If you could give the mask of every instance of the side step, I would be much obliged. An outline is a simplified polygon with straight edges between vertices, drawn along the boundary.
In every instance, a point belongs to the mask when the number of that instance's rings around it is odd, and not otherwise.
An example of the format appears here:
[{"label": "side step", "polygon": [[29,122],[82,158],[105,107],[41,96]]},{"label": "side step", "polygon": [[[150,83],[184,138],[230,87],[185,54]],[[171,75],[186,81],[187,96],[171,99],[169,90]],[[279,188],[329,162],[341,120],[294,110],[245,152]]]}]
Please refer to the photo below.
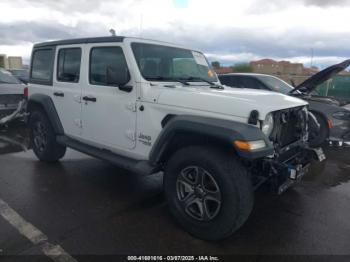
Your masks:
[{"label": "side step", "polygon": [[108,162],[139,175],[150,175],[155,173],[159,171],[159,168],[150,165],[148,161],[142,160],[136,160],[122,156],[121,156],[110,151],[109,150],[97,148],[80,142],[66,136],[57,136],[56,139],[58,143],[86,154]]}]

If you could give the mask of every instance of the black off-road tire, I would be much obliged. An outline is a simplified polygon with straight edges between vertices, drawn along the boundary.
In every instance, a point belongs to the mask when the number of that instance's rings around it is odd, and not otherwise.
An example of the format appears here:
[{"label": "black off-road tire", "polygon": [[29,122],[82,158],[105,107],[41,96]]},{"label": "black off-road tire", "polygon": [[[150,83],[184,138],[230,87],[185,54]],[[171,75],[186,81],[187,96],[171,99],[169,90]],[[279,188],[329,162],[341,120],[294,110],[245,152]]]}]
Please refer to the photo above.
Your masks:
[{"label": "black off-road tire", "polygon": [[56,140],[56,136],[53,128],[47,116],[42,110],[31,111],[29,120],[30,136],[30,140],[32,148],[35,154],[40,161],[49,162],[56,162],[64,156],[66,151],[66,147],[57,143]]},{"label": "black off-road tire", "polygon": [[328,125],[326,121],[323,117],[316,113],[314,113],[315,116],[320,125],[320,129],[317,135],[313,137],[311,137],[309,143],[310,147],[314,147],[313,148],[322,146],[323,145],[324,145],[329,135]]},{"label": "black off-road tire", "polygon": [[[190,146],[179,150],[175,152],[166,165],[164,177],[164,189],[167,201],[171,212],[182,227],[193,236],[208,241],[217,241],[228,237],[241,227],[251,213],[254,202],[254,193],[251,180],[250,175],[234,154],[212,147]],[[180,200],[178,185],[182,186],[182,174],[194,166],[199,167],[209,174],[215,181],[221,196],[221,202],[219,211],[209,220],[205,220],[201,221],[197,218],[192,216],[190,211],[184,207],[185,201]],[[191,209],[196,210],[194,205]],[[181,175],[180,183],[178,179]],[[197,192],[192,194],[198,194]]]}]

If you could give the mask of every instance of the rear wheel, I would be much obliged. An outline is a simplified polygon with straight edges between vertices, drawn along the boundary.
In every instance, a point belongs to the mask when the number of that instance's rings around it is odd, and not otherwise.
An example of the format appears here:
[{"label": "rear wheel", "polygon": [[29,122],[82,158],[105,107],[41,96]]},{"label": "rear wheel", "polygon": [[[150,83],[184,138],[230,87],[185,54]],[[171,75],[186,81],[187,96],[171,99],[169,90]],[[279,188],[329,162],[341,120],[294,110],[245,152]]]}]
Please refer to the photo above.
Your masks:
[{"label": "rear wheel", "polygon": [[66,147],[61,145],[56,142],[56,136],[52,127],[45,113],[39,110],[31,112],[29,123],[30,131],[31,144],[34,152],[40,161],[53,162],[60,160],[64,156],[66,151]]},{"label": "rear wheel", "polygon": [[174,154],[168,162],[165,172],[164,183],[164,187],[166,196],[171,212],[186,231],[194,236],[205,240],[214,241],[228,237],[234,232],[246,221],[253,207],[253,191],[249,175],[244,167],[235,157],[234,155],[225,153],[215,148],[197,147],[194,146],[181,149]]}]

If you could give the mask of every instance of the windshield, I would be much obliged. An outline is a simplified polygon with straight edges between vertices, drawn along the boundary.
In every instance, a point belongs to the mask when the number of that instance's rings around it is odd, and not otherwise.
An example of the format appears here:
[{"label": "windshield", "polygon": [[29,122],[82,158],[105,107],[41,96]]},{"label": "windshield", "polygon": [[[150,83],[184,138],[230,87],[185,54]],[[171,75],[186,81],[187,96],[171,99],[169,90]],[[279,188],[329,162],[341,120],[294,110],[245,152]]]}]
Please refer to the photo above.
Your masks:
[{"label": "windshield", "polygon": [[18,79],[13,76],[12,75],[11,73],[5,70],[1,69],[0,70],[0,84],[19,84],[21,83]]},{"label": "windshield", "polygon": [[284,94],[288,94],[290,91],[294,89],[293,87],[284,81],[278,78],[273,77],[271,76],[257,75],[256,78],[257,78],[274,91],[279,92]]},{"label": "windshield", "polygon": [[217,80],[216,74],[211,70],[205,57],[202,53],[184,49],[172,47],[151,44],[137,43],[132,43],[132,49],[139,68],[142,75],[146,80],[167,81],[185,80],[189,82],[194,81],[207,81],[216,82]]}]

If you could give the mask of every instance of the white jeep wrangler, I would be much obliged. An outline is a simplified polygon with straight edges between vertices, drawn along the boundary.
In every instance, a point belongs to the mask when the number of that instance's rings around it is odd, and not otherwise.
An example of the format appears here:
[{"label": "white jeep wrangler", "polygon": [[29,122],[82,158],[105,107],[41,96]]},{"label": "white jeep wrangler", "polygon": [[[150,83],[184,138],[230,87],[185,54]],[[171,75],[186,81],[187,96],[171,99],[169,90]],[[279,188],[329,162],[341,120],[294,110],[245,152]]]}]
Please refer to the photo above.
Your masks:
[{"label": "white jeep wrangler", "polygon": [[160,171],[164,172],[164,190],[171,211],[181,225],[194,236],[207,240],[218,240],[229,236],[245,222],[253,207],[254,191],[263,181],[271,180],[280,194],[304,175],[312,158],[324,159],[322,151],[308,148],[308,115],[307,102],[293,97],[266,91],[233,89],[222,86],[202,53],[167,43],[142,39],[121,37],[102,37],[58,41],[36,44],[33,48],[27,109],[33,149],[40,161],[54,162],[63,157],[67,147],[110,162],[138,174],[149,175]]}]

